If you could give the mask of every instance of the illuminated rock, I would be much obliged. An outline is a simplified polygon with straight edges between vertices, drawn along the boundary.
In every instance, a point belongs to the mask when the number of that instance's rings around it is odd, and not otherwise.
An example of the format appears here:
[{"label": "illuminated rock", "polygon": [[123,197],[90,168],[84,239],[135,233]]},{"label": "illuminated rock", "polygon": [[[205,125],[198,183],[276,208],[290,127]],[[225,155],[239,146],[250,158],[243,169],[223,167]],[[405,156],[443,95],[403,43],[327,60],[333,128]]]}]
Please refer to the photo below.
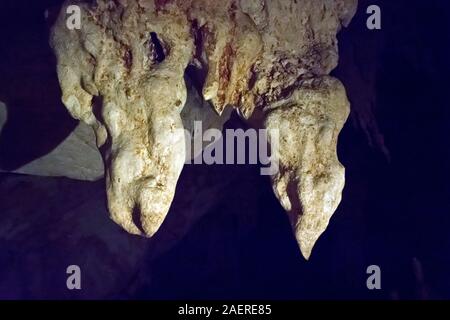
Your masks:
[{"label": "illuminated rock", "polygon": [[[62,99],[72,116],[92,126],[96,134],[98,147],[103,146],[106,171],[108,202],[111,218],[130,233],[151,236],[158,230],[170,207],[185,157],[183,126],[180,114],[185,106],[187,91],[184,79],[186,69],[191,66],[204,100],[209,101],[218,114],[222,114],[227,106],[233,106],[252,126],[279,130],[279,148],[273,148],[275,156],[279,159],[280,171],[272,177],[274,191],[283,206],[288,212],[303,255],[308,258],[315,241],[325,229],[340,200],[344,181],[344,170],[336,156],[337,136],[348,115],[349,107],[344,88],[339,81],[328,76],[338,63],[337,34],[341,27],[349,23],[356,9],[357,0],[272,0],[236,1],[228,0],[98,1],[66,1],[53,29],[51,42],[57,57],[58,73],[63,95]],[[74,4],[81,8],[81,30],[68,30],[66,8]]]}]

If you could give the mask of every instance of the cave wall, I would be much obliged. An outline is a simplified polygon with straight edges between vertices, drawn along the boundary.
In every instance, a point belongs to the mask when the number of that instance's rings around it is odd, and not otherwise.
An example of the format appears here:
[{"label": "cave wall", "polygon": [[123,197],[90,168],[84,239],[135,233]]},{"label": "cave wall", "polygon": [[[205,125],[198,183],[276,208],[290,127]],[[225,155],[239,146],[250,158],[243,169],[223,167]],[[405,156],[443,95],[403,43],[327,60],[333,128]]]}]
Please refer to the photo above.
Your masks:
[{"label": "cave wall", "polygon": [[[204,178],[212,173],[210,167],[187,166],[180,179],[180,188],[189,188],[194,175],[205,189],[226,190],[226,197],[206,192],[192,210],[196,211],[208,199],[206,212],[183,238],[156,258],[150,249],[142,248],[144,257],[130,262],[120,276],[127,279],[116,283],[116,277],[106,280],[97,291],[63,296],[69,298],[115,297],[126,298],[330,298],[406,299],[450,298],[450,238],[447,231],[450,225],[449,180],[449,99],[446,93],[449,49],[449,5],[447,1],[386,1],[370,1],[382,7],[382,31],[368,31],[365,27],[366,13],[360,9],[351,25],[340,36],[340,64],[333,74],[346,85],[352,106],[351,121],[346,124],[339,142],[339,155],[347,170],[347,183],[342,202],[327,232],[319,242],[308,264],[301,259],[293,237],[289,233],[289,224],[267,183],[254,166],[212,168],[220,184]],[[48,153],[77,126],[60,103],[54,58],[48,44],[48,28],[51,23],[44,18],[45,9],[52,6],[57,9],[59,1],[2,1],[0,25],[0,101],[5,102],[8,110],[8,120],[0,138],[0,164],[10,170]],[[70,222],[65,228],[69,234],[89,235],[90,241],[68,242],[44,232],[40,224],[27,216],[51,217],[57,221],[40,220],[51,225],[64,227],[64,219],[71,216],[70,209],[62,205],[73,192],[82,188],[97,190],[85,196],[95,203],[92,209],[79,211],[86,215],[101,207],[103,203],[94,197],[101,192],[102,183],[74,182],[59,178],[39,178],[0,174],[0,212],[3,225],[12,224],[27,231],[13,234],[6,229],[0,232],[1,260],[0,297],[24,298],[61,297],[60,282],[48,280],[63,267],[55,262],[57,255],[68,256],[65,252],[108,252],[104,246],[112,243],[108,238],[104,244],[84,229],[75,230]],[[103,261],[82,254],[76,256],[93,276],[105,262],[107,272],[116,273],[115,259],[123,259],[120,255],[106,254]],[[366,267],[371,264],[379,264],[383,273],[383,290],[371,292],[365,288]],[[185,212],[185,204],[175,197],[174,212]],[[231,128],[245,125],[234,116],[226,125]],[[120,231],[112,227],[105,235],[116,234]],[[368,2],[362,0],[359,8],[367,8]],[[14,269],[21,270],[16,276],[10,276]],[[42,246],[31,246],[37,238]],[[23,203],[23,193],[31,196]]]}]

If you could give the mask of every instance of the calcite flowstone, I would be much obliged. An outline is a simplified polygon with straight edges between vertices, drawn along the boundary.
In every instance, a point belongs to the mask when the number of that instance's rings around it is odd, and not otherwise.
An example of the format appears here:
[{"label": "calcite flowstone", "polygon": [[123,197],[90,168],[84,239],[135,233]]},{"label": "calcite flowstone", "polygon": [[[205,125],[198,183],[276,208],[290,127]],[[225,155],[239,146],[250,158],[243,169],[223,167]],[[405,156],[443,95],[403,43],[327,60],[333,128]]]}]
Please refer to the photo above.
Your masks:
[{"label": "calcite flowstone", "polygon": [[[279,163],[279,172],[272,176],[273,189],[289,216],[303,255],[308,259],[314,244],[327,225],[331,216],[339,204],[344,183],[344,170],[336,155],[337,137],[349,113],[349,104],[342,84],[328,75],[338,64],[337,32],[350,21],[356,10],[357,0],[252,0],[190,0],[132,0],[66,1],[52,32],[51,42],[57,57],[58,73],[63,95],[62,100],[72,115],[93,127],[106,164],[107,195],[111,218],[130,233],[151,236],[158,230],[170,207],[185,157],[183,126],[180,115],[186,102],[187,91],[184,76],[188,67],[205,100],[220,114],[230,105],[245,119],[257,128],[272,129],[269,139],[273,147],[272,153]],[[81,29],[70,30],[67,25],[66,7],[77,4],[81,10]],[[279,147],[274,146],[279,137]]]}]

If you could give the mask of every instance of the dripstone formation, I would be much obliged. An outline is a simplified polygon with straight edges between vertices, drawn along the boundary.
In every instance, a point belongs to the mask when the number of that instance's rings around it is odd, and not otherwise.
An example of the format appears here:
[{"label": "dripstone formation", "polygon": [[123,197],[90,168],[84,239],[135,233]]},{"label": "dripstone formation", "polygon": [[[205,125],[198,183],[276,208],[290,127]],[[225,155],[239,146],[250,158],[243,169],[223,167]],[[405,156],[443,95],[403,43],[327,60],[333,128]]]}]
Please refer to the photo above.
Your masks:
[{"label": "dripstone formation", "polygon": [[[327,226],[340,201],[345,179],[343,167],[338,160],[336,150],[338,135],[349,115],[349,105],[343,84],[328,75],[338,64],[338,52],[336,36],[342,26],[348,25],[356,10],[357,0],[156,0],[76,1],[72,0],[65,3],[52,30],[51,43],[57,57],[57,69],[62,91],[62,100],[72,116],[92,126],[105,163],[108,205],[111,218],[130,233],[152,237],[161,225],[172,203],[178,178],[185,162],[185,145],[181,112],[185,106],[187,94],[185,75],[188,68],[200,96],[220,115],[228,105],[235,108],[241,117],[256,128],[270,129],[277,134],[278,147],[272,149],[272,156],[279,162],[279,171],[271,177],[273,191],[288,214],[302,253],[308,259],[315,242]],[[76,4],[81,10],[81,29],[68,29],[66,8]],[[275,137],[269,135],[269,141],[275,141]]]}]

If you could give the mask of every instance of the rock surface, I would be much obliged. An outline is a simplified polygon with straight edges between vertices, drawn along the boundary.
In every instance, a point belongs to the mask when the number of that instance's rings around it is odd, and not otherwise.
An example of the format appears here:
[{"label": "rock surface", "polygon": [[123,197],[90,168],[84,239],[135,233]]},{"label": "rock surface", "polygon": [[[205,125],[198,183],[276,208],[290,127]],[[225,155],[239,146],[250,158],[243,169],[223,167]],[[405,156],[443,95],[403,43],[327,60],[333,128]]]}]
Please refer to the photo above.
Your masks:
[{"label": "rock surface", "polygon": [[[336,156],[337,136],[348,115],[349,105],[342,84],[327,76],[338,64],[336,35],[342,25],[348,24],[356,10],[356,0],[244,1],[159,1],[98,1],[89,2],[67,1],[53,29],[51,41],[57,57],[59,78],[63,95],[62,99],[72,116],[92,126],[96,132],[97,145],[105,147],[104,160],[107,165],[106,175],[109,211],[112,219],[130,233],[151,236],[159,229],[170,207],[185,157],[185,147],[180,114],[186,101],[187,91],[183,75],[189,65],[195,67],[204,100],[209,101],[220,115],[229,104],[237,109],[242,116],[257,127],[279,130],[280,148],[276,148],[275,136],[271,140],[274,153],[280,164],[280,172],[272,177],[275,193],[288,213],[303,255],[308,258],[316,240],[325,229],[332,214],[339,203],[344,182],[344,171]],[[69,30],[66,26],[66,7],[72,3],[81,7],[81,30]]]},{"label": "rock surface", "polygon": [[303,86],[293,93],[289,101],[284,103],[290,107],[279,107],[268,113],[265,122],[266,128],[279,128],[279,155],[280,169],[278,173],[272,177],[273,189],[281,204],[288,213],[303,255],[309,257],[313,247],[321,233],[325,230],[332,215],[341,201],[341,192],[345,183],[344,168],[337,159],[336,148],[338,135],[348,117],[349,111],[348,103],[344,88],[340,82],[330,77],[303,82]]},{"label": "rock surface", "polygon": [[91,127],[81,122],[72,133],[58,146],[48,154],[29,163],[13,171],[15,173],[44,176],[66,177],[79,180],[96,181],[104,176],[104,170],[103,161],[95,143],[95,136]]}]

